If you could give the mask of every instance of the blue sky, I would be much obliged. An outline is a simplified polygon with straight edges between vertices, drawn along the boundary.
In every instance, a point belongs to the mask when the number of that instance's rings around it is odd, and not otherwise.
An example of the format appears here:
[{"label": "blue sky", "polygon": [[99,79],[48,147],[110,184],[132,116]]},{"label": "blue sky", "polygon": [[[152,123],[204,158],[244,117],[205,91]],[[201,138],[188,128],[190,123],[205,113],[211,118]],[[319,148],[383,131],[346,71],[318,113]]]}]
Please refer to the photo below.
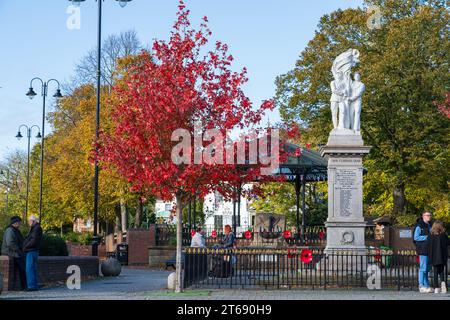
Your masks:
[{"label": "blue sky", "polygon": [[[26,149],[26,141],[18,142],[14,137],[20,124],[41,124],[42,103],[39,96],[31,102],[25,95],[32,77],[38,76],[44,79],[55,78],[63,82],[69,80],[73,73],[75,63],[89,50],[95,47],[96,41],[97,19],[96,0],[86,0],[81,9],[81,30],[70,30],[65,26],[69,15],[65,12],[70,4],[68,0],[0,0],[0,121],[0,161],[4,159],[5,155],[17,149]],[[229,44],[231,53],[236,57],[235,70],[244,66],[248,68],[250,81],[245,90],[255,104],[274,95],[275,77],[292,69],[298,56],[313,36],[321,16],[337,9],[362,6],[362,0],[229,0],[225,1],[213,0],[187,0],[186,3],[191,10],[194,24],[204,15],[208,16],[214,40],[220,40]],[[154,38],[167,39],[175,17],[178,0],[134,0],[126,8],[122,8],[113,0],[106,0],[104,4],[103,29],[103,36],[135,28],[143,44],[149,44]],[[278,111],[270,115],[272,123],[279,120]],[[50,92],[52,96],[55,87],[51,87]],[[49,105],[54,104],[50,98]],[[47,124],[46,131],[51,130]]]}]

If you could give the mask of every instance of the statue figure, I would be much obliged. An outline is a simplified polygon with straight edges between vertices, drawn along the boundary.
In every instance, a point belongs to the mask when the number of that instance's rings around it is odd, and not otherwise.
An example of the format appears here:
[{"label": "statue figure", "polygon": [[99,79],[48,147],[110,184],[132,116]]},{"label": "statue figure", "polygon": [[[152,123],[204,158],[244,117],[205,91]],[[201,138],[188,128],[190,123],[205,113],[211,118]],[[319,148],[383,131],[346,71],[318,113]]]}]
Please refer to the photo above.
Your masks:
[{"label": "statue figure", "polygon": [[[343,128],[344,126],[342,121],[345,114],[345,108],[343,108],[343,104],[345,99],[345,88],[343,82],[342,83],[343,78],[343,74],[339,72],[338,79],[331,83],[332,94],[331,101],[331,107],[333,123],[334,129]],[[339,114],[339,119],[338,117]]]},{"label": "statue figure", "polygon": [[[339,131],[343,132],[347,130],[353,130],[360,131],[360,113],[361,106],[360,104],[362,95],[365,89],[361,91],[363,85],[360,81],[352,82],[351,75],[352,68],[358,64],[360,55],[359,51],[354,49],[350,49],[337,57],[333,63],[332,72],[335,80],[331,83],[332,93],[331,102],[332,118],[335,131]],[[359,122],[354,121],[357,117]],[[358,113],[354,111],[358,109]]]},{"label": "statue figure", "polygon": [[362,97],[365,91],[365,85],[361,82],[361,78],[359,73],[355,73],[354,78],[351,89],[350,108],[351,119],[352,127],[351,129],[355,131],[355,133],[359,134],[361,130],[361,121],[362,101]]}]

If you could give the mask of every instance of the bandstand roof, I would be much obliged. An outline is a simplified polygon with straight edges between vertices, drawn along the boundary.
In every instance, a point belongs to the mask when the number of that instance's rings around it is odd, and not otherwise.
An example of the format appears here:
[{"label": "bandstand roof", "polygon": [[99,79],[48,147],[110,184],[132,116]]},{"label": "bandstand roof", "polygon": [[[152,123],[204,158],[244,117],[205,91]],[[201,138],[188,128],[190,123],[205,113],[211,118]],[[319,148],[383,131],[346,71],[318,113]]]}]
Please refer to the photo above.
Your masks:
[{"label": "bandstand roof", "polygon": [[300,157],[294,156],[289,156],[286,163],[281,164],[275,175],[285,175],[288,181],[294,181],[298,175],[304,175],[307,182],[312,182],[327,181],[328,177],[328,159],[323,157],[319,153],[312,150],[306,149],[291,143],[285,143],[285,150],[289,155],[294,154],[298,149],[302,149],[302,153]]}]

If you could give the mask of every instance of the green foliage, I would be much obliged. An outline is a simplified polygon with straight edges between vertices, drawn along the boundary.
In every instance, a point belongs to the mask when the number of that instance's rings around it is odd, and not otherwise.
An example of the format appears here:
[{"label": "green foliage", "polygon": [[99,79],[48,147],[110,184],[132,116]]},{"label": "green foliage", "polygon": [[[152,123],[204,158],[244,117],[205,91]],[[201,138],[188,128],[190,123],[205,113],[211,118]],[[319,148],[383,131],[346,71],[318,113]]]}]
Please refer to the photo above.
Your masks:
[{"label": "green foliage", "polygon": [[64,239],[59,236],[55,235],[44,234],[42,240],[40,252],[41,257],[42,256],[68,256],[68,251],[66,243]]},{"label": "green foliage", "polygon": [[401,227],[413,227],[417,222],[418,216],[414,215],[400,215],[396,217],[396,224]]},{"label": "green foliage", "polygon": [[[296,197],[294,184],[285,182],[287,183],[269,183],[261,186],[262,196],[252,202],[251,207],[258,213],[271,213],[279,215],[285,215],[287,220],[288,227],[296,226]],[[306,223],[310,226],[319,226],[324,224],[327,218],[328,212],[328,208],[326,199],[323,195],[327,185],[323,183],[319,183],[315,185],[307,185],[306,202],[307,207],[306,214]]]},{"label": "green foliage", "polygon": [[0,214],[0,249],[3,239],[4,232],[9,224],[9,219],[6,215]]},{"label": "green foliage", "polygon": [[79,233],[72,232],[65,234],[63,237],[64,240],[73,243],[83,245],[88,245],[92,244],[93,240],[93,233]]}]

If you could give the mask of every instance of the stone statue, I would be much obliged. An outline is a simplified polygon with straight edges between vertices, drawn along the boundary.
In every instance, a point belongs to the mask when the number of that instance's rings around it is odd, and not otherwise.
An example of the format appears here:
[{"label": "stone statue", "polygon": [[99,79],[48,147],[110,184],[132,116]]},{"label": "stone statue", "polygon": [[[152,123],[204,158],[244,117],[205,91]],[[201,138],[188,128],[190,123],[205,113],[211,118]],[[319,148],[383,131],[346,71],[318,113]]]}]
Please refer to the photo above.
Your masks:
[{"label": "stone statue", "polygon": [[333,132],[342,134],[347,133],[349,134],[360,133],[360,117],[362,105],[362,96],[365,90],[365,86],[361,83],[359,73],[356,77],[355,81],[352,80],[351,75],[352,68],[358,64],[360,55],[359,51],[354,49],[350,49],[337,57],[333,63],[332,72],[335,80],[331,84],[332,92],[331,103],[332,117],[334,129]]},{"label": "stone statue", "polygon": [[362,97],[365,91],[365,85],[361,82],[361,78],[359,73],[355,73],[354,77],[354,81],[352,84],[351,89],[350,108],[350,112],[352,128],[350,128],[356,132],[354,133],[360,134],[361,128],[361,121],[362,101]]}]

